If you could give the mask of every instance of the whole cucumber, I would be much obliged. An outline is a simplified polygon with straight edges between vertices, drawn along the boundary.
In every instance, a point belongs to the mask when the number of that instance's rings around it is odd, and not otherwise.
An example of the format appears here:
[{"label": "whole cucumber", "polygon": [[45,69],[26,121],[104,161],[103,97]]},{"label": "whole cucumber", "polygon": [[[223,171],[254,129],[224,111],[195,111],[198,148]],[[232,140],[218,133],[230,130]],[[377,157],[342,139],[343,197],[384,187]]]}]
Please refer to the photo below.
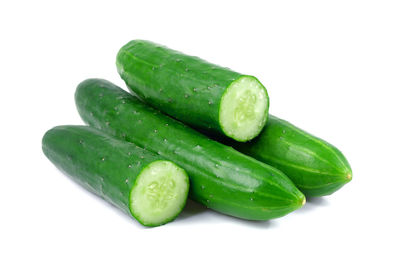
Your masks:
[{"label": "whole cucumber", "polygon": [[244,142],[250,140],[259,134],[267,121],[269,102],[267,91],[261,83],[254,77],[238,73],[231,70],[207,62],[197,57],[189,56],[148,41],[138,40],[133,40],[121,48],[117,56],[117,64],[118,72],[129,88],[150,105],[191,126],[220,133],[236,140]]},{"label": "whole cucumber", "polygon": [[134,217],[142,224],[146,226],[157,226],[173,220],[181,211],[185,205],[189,189],[189,180],[185,171],[170,161],[163,160],[160,156],[127,142],[122,141],[107,135],[96,129],[86,126],[58,126],[46,132],[42,141],[43,152],[55,165],[69,175],[79,184]]},{"label": "whole cucumber", "polygon": [[246,143],[235,142],[226,138],[224,142],[232,146],[236,149],[244,153],[279,169],[287,175],[306,196],[320,196],[332,194],[352,179],[352,171],[348,162],[342,153],[337,148],[323,140],[316,137],[285,121],[274,116],[270,115],[268,123],[259,136],[250,142]]},{"label": "whole cucumber", "polygon": [[257,220],[265,220],[282,216],[302,206],[306,198],[282,172],[274,168],[245,155],[229,147],[208,138],[196,131],[148,106],[135,97],[110,82],[99,79],[89,79],[78,85],[75,97],[76,103],[79,113],[85,122],[92,126],[117,137],[134,143],[178,164],[188,172],[190,181],[190,189],[189,196],[194,200],[214,210],[230,215],[246,219]]}]

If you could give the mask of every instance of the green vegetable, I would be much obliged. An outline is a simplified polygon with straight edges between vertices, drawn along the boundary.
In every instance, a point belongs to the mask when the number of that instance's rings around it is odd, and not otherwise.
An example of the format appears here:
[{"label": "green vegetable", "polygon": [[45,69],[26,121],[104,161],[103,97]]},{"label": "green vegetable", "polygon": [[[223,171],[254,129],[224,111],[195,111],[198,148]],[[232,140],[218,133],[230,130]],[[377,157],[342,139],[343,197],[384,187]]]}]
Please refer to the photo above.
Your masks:
[{"label": "green vegetable", "polygon": [[140,148],[133,144],[116,139],[107,135],[96,129],[86,126],[58,126],[48,131],[44,136],[42,142],[43,152],[56,166],[68,174],[77,182],[85,188],[101,197],[137,219],[140,223],[146,226],[157,226],[173,220],[181,211],[185,204],[189,189],[189,180],[185,171],[170,161],[162,160],[160,156]]},{"label": "green vegetable", "polygon": [[117,55],[117,67],[119,73],[130,89],[146,102],[156,108],[187,124],[197,128],[205,129],[220,133],[242,142],[250,140],[258,135],[264,126],[267,120],[269,101],[266,89],[255,77],[240,74],[231,70],[209,63],[197,57],[189,56],[148,41],[134,40],[122,47]]},{"label": "green vegetable", "polygon": [[85,122],[119,138],[132,142],[178,164],[188,172],[191,185],[189,195],[192,199],[210,208],[223,213],[242,218],[256,220],[264,220],[282,216],[302,206],[305,201],[304,196],[284,174],[278,170],[243,154],[229,147],[210,139],[179,122],[162,114],[141,102],[140,100],[107,81],[98,79],[90,79],[83,82],[78,86],[75,96],[78,111]]},{"label": "green vegetable", "polygon": [[330,144],[316,137],[309,134],[286,121],[270,115],[269,120],[265,128],[259,136],[250,142],[244,144],[226,139],[225,143],[230,145],[242,152],[277,168],[285,173],[306,196],[319,196],[328,195],[338,190],[352,179],[352,170],[347,160],[339,150]]}]

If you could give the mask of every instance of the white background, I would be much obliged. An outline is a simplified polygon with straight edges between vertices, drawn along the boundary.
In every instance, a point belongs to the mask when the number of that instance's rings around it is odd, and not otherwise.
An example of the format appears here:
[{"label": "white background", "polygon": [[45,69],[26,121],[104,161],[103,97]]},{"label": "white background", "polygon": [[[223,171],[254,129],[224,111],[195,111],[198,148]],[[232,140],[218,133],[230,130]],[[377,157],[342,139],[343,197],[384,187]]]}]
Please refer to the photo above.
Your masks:
[{"label": "white background", "polygon": [[[0,240],[0,266],[154,266],[158,264],[166,266],[399,266],[400,156],[399,106],[400,78],[400,2],[380,0],[292,1],[161,1],[141,1],[0,1],[0,107],[1,111]],[[138,38],[151,40],[241,72],[257,76],[267,87],[271,101],[270,113],[281,117],[339,147],[353,166],[354,180],[332,196],[308,200],[305,207],[285,217],[267,222],[250,222],[222,215],[203,208],[191,202],[176,221],[162,227],[145,228],[113,207],[82,189],[58,171],[41,153],[41,138],[45,131],[56,125],[82,123],[75,108],[73,95],[77,84],[86,78],[95,77],[104,78],[123,86],[114,64],[117,50],[129,40]]]}]

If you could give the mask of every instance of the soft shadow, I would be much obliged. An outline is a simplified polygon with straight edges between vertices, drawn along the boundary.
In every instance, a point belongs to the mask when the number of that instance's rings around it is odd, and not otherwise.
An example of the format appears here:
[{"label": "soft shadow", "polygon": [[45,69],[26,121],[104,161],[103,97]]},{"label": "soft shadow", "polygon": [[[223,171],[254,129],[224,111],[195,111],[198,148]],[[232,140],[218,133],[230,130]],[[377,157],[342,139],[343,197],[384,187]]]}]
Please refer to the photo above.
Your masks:
[{"label": "soft shadow", "polygon": [[235,218],[237,223],[249,227],[260,229],[271,229],[277,227],[277,226],[276,222],[272,221],[273,220],[261,221],[253,221],[241,219]]},{"label": "soft shadow", "polygon": [[223,214],[208,208],[189,199],[188,199],[185,207],[181,213],[176,220],[180,222],[184,220],[192,220],[192,222],[201,223],[212,224],[231,223],[262,229],[268,229],[276,227],[276,223],[270,220],[268,221],[254,221],[237,218],[229,215]]},{"label": "soft shadow", "polygon": [[270,220],[260,221],[252,220],[248,220],[239,218],[225,214],[209,209],[207,209],[207,211],[213,219],[210,219],[214,222],[218,222],[218,223],[222,222],[226,222],[233,223],[246,226],[247,227],[252,227],[260,229],[268,229],[276,227],[276,223]]},{"label": "soft shadow", "polygon": [[188,199],[185,207],[181,213],[178,217],[177,220],[181,220],[189,218],[199,214],[203,213],[207,211],[207,208],[195,202],[190,199]]},{"label": "soft shadow", "polygon": [[316,206],[328,206],[329,204],[329,203],[325,198],[321,197],[308,197],[306,201],[306,203],[309,203]]},{"label": "soft shadow", "polygon": [[306,213],[312,211],[321,207],[324,207],[329,206],[329,201],[322,197],[308,197],[306,200],[306,204],[300,209],[295,212],[298,213]]}]

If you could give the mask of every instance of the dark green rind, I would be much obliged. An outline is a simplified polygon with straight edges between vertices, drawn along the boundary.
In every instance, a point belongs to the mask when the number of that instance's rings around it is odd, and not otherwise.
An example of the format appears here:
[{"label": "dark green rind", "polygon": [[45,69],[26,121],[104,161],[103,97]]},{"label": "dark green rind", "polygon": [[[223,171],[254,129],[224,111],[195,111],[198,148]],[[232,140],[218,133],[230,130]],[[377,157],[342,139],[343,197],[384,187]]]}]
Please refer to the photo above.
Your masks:
[{"label": "dark green rind", "polygon": [[268,123],[258,137],[247,143],[234,142],[227,138],[223,142],[246,154],[275,167],[285,173],[306,196],[322,196],[331,194],[339,189],[352,179],[352,171],[348,162],[342,153],[334,146],[298,128],[286,121],[280,119],[274,116],[270,115]]},{"label": "dark green rind", "polygon": [[243,154],[231,148],[210,139],[179,122],[162,114],[141,102],[140,100],[107,81],[98,79],[90,79],[81,83],[78,87],[75,95],[76,105],[81,116],[86,123],[122,139],[133,142],[168,159],[177,163],[188,172],[190,180],[190,191],[189,196],[194,200],[208,207],[220,212],[237,217],[254,220],[265,220],[280,217],[302,206],[305,197],[284,174],[278,170]]},{"label": "dark green rind", "polygon": [[[141,218],[132,213],[130,209],[130,192],[135,183],[136,178],[147,165],[151,163],[162,159],[160,156],[148,151],[133,144],[119,140],[91,127],[85,126],[58,126],[47,131],[42,140],[42,148],[44,153],[52,163],[67,174],[80,185],[119,208],[139,221],[142,225],[149,226],[158,226],[174,220],[179,213],[174,217],[169,218],[160,224],[151,224],[143,222]],[[184,208],[184,202],[180,210]]]},{"label": "dark green rind", "polygon": [[[225,90],[233,81],[248,75],[243,75],[226,68],[215,65],[193,56],[189,56],[157,44],[142,40],[133,40],[122,47],[118,53],[116,61],[118,72],[130,90],[136,94],[147,103],[169,115],[193,127],[204,129],[228,136],[230,135],[224,132],[219,121],[220,100]],[[265,115],[268,116],[268,106]],[[265,89],[266,95],[268,101],[268,95]]]}]

